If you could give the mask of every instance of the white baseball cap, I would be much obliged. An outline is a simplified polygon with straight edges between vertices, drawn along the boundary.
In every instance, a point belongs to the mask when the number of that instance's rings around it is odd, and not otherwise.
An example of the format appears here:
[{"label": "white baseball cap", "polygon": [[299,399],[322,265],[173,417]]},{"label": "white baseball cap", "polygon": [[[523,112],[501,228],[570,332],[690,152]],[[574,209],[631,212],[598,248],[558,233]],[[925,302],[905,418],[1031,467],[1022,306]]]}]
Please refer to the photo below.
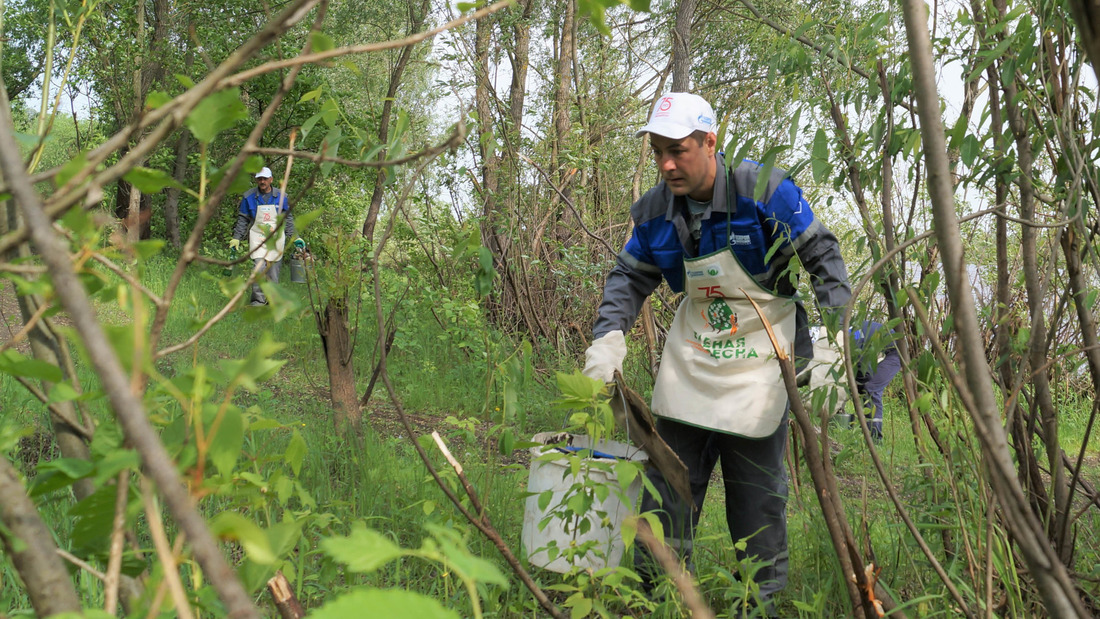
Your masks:
[{"label": "white baseball cap", "polygon": [[712,107],[706,100],[696,94],[672,92],[659,98],[656,102],[650,115],[648,124],[635,133],[635,137],[640,137],[648,132],[675,140],[684,138],[696,131],[715,133],[717,128],[716,117]]},{"label": "white baseball cap", "polygon": [[272,173],[270,169],[264,166],[259,172],[255,174],[255,178],[272,178]]}]

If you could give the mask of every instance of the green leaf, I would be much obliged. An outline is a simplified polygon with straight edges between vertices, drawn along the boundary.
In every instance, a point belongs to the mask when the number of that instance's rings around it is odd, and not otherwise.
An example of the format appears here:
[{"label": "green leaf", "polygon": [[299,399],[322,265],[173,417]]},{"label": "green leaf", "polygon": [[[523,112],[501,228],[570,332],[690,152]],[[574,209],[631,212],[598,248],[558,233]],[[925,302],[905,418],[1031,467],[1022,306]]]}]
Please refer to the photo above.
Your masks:
[{"label": "green leaf", "polygon": [[174,187],[183,190],[183,186],[176,181],[167,173],[161,170],[142,167],[135,167],[123,176],[124,179],[143,193],[148,194],[156,193],[167,187]]},{"label": "green leaf", "polygon": [[208,454],[213,464],[220,474],[228,476],[232,473],[242,448],[244,437],[245,423],[239,408],[232,406],[227,406],[224,411],[216,432],[210,439]]},{"label": "green leaf", "polygon": [[460,539],[454,531],[437,525],[427,525],[428,529],[432,534],[442,553],[454,569],[462,575],[464,580],[468,579],[478,582],[493,584],[503,587],[508,587],[509,582],[494,564],[472,554],[461,545]]},{"label": "green leaf", "polygon": [[[96,487],[101,487],[105,481],[112,478],[125,469],[136,471],[141,464],[139,456],[135,450],[129,449],[114,449],[97,461],[96,472],[93,479]],[[97,437],[101,428],[97,428]]]},{"label": "green leaf", "polygon": [[[605,13],[606,9],[605,2],[601,0],[579,0],[578,4],[578,8],[581,14],[587,16],[594,27],[604,36],[610,36],[610,30],[605,21]],[[613,1],[608,4],[617,4],[617,2]]]},{"label": "green leaf", "polygon": [[168,93],[161,91],[151,91],[147,96],[145,105],[147,109],[156,109],[171,101],[172,97]]},{"label": "green leaf", "polygon": [[59,383],[64,379],[61,370],[56,366],[39,360],[28,358],[13,350],[9,349],[0,354],[0,371],[11,375],[39,380],[52,383]]},{"label": "green leaf", "polygon": [[274,342],[270,333],[266,331],[251,351],[248,357],[242,360],[222,360],[222,366],[224,373],[224,377],[228,377],[230,381],[238,382],[244,388],[250,391],[258,390],[258,383],[270,377],[285,364],[286,360],[271,359],[275,354],[284,348],[284,344]]},{"label": "green leaf", "polygon": [[305,441],[297,430],[295,430],[288,446],[285,451],[284,458],[286,462],[291,468],[295,476],[298,476],[305,456],[307,452],[307,446]]},{"label": "green leaf", "polygon": [[292,521],[284,521],[275,524],[268,529],[267,534],[272,550],[277,557],[283,557],[293,549],[301,537],[302,524]]},{"label": "green leaf", "polygon": [[72,520],[72,528],[71,539],[74,547],[78,549],[99,550],[106,549],[108,545],[110,536],[106,533],[112,531],[117,495],[117,486],[111,485],[104,485],[97,489],[93,494],[79,502],[70,509],[67,514]]},{"label": "green leaf", "polygon": [[615,476],[622,488],[627,489],[639,474],[639,467],[634,463],[624,460],[617,460],[614,465]]},{"label": "green leaf", "polygon": [[247,117],[247,111],[240,99],[239,89],[233,88],[213,93],[204,98],[188,116],[186,122],[193,135],[201,142],[208,143],[220,132],[231,127],[237,122]]},{"label": "green leaf", "polygon": [[175,79],[185,88],[189,89],[194,87],[195,85],[194,81],[190,77],[183,74],[178,74],[174,74]]},{"label": "green leaf", "polygon": [[335,48],[335,42],[331,37],[321,32],[312,32],[310,36],[311,44],[314,52],[322,52],[331,50]]},{"label": "green leaf", "polygon": [[364,573],[372,572],[405,554],[404,550],[380,533],[368,528],[361,522],[354,525],[351,534],[347,537],[332,537],[322,540],[321,547],[324,552],[336,561],[345,564],[349,571]]},{"label": "green leaf", "polygon": [[77,391],[67,382],[60,382],[53,385],[49,391],[49,403],[69,402],[78,398],[82,395]]},{"label": "green leaf", "polygon": [[797,142],[797,138],[800,133],[800,119],[802,111],[802,107],[800,106],[796,109],[792,119],[789,131],[790,144],[794,144]]},{"label": "green leaf", "polygon": [[[300,98],[298,102],[302,103],[317,99],[322,93],[323,87],[319,87],[315,89],[306,93]],[[310,126],[312,127],[312,123]]]},{"label": "green leaf", "polygon": [[322,118],[324,112],[318,112],[305,121],[302,125],[301,128],[302,139],[304,140],[309,133],[317,122]]},{"label": "green leaf", "polygon": [[480,296],[486,296],[491,293],[493,283],[496,273],[493,263],[493,257],[489,249],[481,246],[478,253],[479,259],[479,267],[475,277],[475,288]]},{"label": "green leaf", "polygon": [[77,458],[61,458],[43,462],[37,468],[38,472],[42,473],[51,471],[60,473],[74,479],[81,479],[90,475],[94,472],[95,466],[90,461]]},{"label": "green leaf", "polygon": [[39,142],[38,135],[15,131],[13,135],[20,146],[29,150],[35,148]]},{"label": "green leaf", "polygon": [[210,522],[211,533],[219,537],[238,541],[244,549],[250,559],[262,565],[272,565],[277,559],[267,535],[259,526],[238,513],[233,511],[224,511]]},{"label": "green leaf", "polygon": [[961,158],[964,164],[969,168],[973,167],[975,161],[981,153],[981,144],[973,134],[967,134],[963,140],[960,152]]},{"label": "green leaf", "polygon": [[145,260],[160,253],[167,243],[162,239],[148,239],[136,242],[133,246],[135,252],[141,260]]},{"label": "green leaf", "polygon": [[592,600],[583,596],[583,593],[579,592],[568,598],[565,604],[571,608],[571,619],[582,619],[586,617],[591,613],[592,607]]},{"label": "green leaf", "polygon": [[[243,193],[252,187],[254,182],[252,175],[263,167],[263,159],[258,155],[252,155],[247,158],[229,187],[228,192],[232,194],[239,194]],[[210,177],[208,182],[209,186],[213,186],[217,185],[228,171],[229,168],[232,164],[232,160],[216,171]]]},{"label": "green leaf", "polygon": [[301,214],[302,215],[295,214],[294,221],[296,230],[299,234],[306,229],[322,214],[324,209],[317,209]]},{"label": "green leaf", "polygon": [[54,179],[55,185],[59,188],[63,186],[77,174],[86,168],[88,164],[86,156],[86,151],[82,151],[61,167]]},{"label": "green leaf", "polygon": [[828,174],[831,167],[829,160],[829,145],[827,136],[823,129],[819,128],[815,135],[812,150],[812,158],[811,163],[812,175],[815,183],[824,183],[827,179]]},{"label": "green leaf", "polygon": [[367,615],[375,617],[385,617],[389,619],[459,619],[459,614],[444,607],[436,600],[421,594],[401,589],[379,589],[367,588],[355,590],[323,605],[309,614],[310,619],[359,619]]},{"label": "green leaf", "polygon": [[557,375],[557,382],[559,389],[563,395],[574,398],[587,401],[592,399],[606,387],[601,381],[587,377],[578,370],[571,374],[559,372]]},{"label": "green leaf", "polygon": [[774,169],[774,164],[776,156],[790,147],[787,145],[778,145],[767,150],[761,159],[761,167],[758,172],[756,183],[754,190],[754,200],[758,202],[762,202]]}]

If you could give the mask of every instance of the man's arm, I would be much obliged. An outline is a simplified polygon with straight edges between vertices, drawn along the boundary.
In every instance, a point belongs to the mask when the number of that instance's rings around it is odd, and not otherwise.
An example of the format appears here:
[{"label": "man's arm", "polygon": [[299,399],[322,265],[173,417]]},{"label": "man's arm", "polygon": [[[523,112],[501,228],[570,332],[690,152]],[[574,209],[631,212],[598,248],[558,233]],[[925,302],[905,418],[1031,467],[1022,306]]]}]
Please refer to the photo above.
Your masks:
[{"label": "man's arm", "polygon": [[603,299],[598,309],[598,313],[593,332],[595,340],[612,331],[620,330],[624,333],[628,332],[635,321],[645,300],[661,282],[662,275],[660,269],[654,265],[638,260],[628,251],[630,243],[628,249],[624,249],[617,258],[617,263],[610,272],[605,283]]},{"label": "man's arm", "polygon": [[294,239],[296,236],[296,232],[293,213],[288,210],[285,215],[284,225],[286,238],[289,239]]},{"label": "man's arm", "polygon": [[800,188],[789,179],[785,179],[777,188],[765,208],[767,217],[783,222],[790,235],[790,241],[779,251],[783,254],[797,254],[810,279],[814,294],[822,311],[828,313],[847,304],[851,296],[846,266],[843,260],[837,238],[814,214],[812,209],[803,196]]},{"label": "man's arm", "polygon": [[250,205],[245,197],[241,202],[238,210],[238,214],[232,235],[234,239],[243,240],[247,237],[248,231],[252,224],[254,217],[254,212],[250,212]]},{"label": "man's arm", "polygon": [[851,296],[846,267],[841,254],[838,240],[828,228],[818,222],[818,228],[813,235],[800,249],[798,254],[810,278],[810,282],[820,307],[825,312],[838,310],[847,304]]}]

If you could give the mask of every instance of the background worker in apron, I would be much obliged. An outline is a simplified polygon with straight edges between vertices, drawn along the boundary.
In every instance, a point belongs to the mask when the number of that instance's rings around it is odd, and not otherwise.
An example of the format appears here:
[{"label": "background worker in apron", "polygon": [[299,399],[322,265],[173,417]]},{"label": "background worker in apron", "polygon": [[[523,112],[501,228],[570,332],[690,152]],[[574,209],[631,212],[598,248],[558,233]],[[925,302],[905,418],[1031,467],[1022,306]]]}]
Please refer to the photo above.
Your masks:
[{"label": "background worker in apron", "polygon": [[[733,541],[748,538],[746,550],[739,553],[767,564],[755,574],[766,612],[772,612],[771,597],[786,585],[788,566],[786,515],[787,483],[784,458],[787,436],[787,397],[772,346],[746,295],[761,304],[783,345],[805,359],[812,356],[806,317],[786,268],[796,254],[807,272],[819,304],[828,311],[846,305],[851,293],[836,237],[815,218],[801,191],[780,169],[772,172],[760,203],[753,199],[761,166],[748,160],[728,169],[722,154],[716,152],[716,117],[709,103],[697,95],[674,92],[659,98],[638,137],[648,133],[661,181],[630,208],[635,228],[607,279],[583,373],[609,382],[627,354],[624,333],[630,330],[645,300],[664,279],[673,291],[686,293],[668,333],[652,398],[660,435],[687,465],[695,506],[681,502],[655,469],[646,473],[661,497],[645,496],[641,508],[659,513],[667,540],[691,563],[694,536],[711,471],[720,460],[726,491],[726,514]],[[636,568],[651,589],[656,567],[647,553],[636,547]]]},{"label": "background worker in apron", "polygon": [[886,387],[901,369],[901,359],[894,340],[896,336],[889,330],[884,330],[882,324],[874,321],[865,321],[858,327],[852,327],[853,357],[856,373],[856,382],[864,409],[864,414],[868,417],[871,436],[878,441],[883,440],[883,393]]},{"label": "background worker in apron", "polygon": [[[286,240],[295,237],[294,221],[289,202],[285,196],[278,188],[274,188],[271,169],[264,167],[255,176],[257,186],[245,193],[241,201],[230,247],[234,251],[239,250],[243,239],[248,235],[250,256],[255,266],[263,268],[269,281],[277,283]],[[267,305],[267,300],[257,280],[252,287],[250,305]],[[270,234],[279,223],[279,218],[284,212],[283,233]],[[303,239],[295,238],[294,245],[300,248],[306,247]],[[268,238],[275,243],[263,243]]]}]

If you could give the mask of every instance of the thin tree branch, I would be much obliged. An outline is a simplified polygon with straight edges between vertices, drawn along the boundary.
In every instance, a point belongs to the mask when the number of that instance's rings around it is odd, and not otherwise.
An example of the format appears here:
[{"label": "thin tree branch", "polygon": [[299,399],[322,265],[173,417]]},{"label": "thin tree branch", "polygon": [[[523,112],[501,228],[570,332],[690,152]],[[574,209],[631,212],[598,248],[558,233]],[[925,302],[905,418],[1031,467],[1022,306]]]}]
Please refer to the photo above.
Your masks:
[{"label": "thin tree branch", "polygon": [[124,532],[126,520],[126,511],[129,495],[129,485],[130,471],[125,469],[119,473],[116,489],[116,496],[115,509],[110,540],[108,566],[105,580],[106,584],[104,598],[105,598],[104,609],[107,613],[114,614],[117,609],[122,559],[122,553],[124,546]]},{"label": "thin tree branch", "polygon": [[472,13],[455,19],[434,29],[422,32],[397,40],[336,48],[322,52],[307,53],[288,59],[268,62],[224,79],[219,84],[219,88],[225,88],[242,84],[253,78],[272,72],[287,68],[298,68],[305,64],[312,64],[344,56],[379,52],[414,45],[469,22],[476,21],[493,14],[513,4],[516,0],[503,0]]}]

